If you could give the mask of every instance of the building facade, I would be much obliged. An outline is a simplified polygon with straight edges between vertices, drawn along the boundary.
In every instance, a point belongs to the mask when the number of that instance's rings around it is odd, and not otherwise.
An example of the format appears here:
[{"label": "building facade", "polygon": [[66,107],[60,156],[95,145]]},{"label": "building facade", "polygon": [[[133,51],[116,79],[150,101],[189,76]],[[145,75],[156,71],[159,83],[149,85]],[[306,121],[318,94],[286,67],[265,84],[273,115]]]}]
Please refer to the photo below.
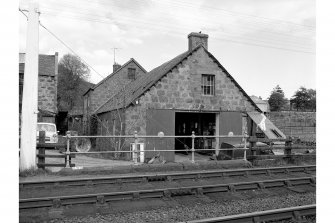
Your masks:
[{"label": "building facade", "polygon": [[113,73],[108,76],[101,81],[93,87],[88,89],[83,95],[84,99],[83,112],[83,121],[85,128],[85,134],[91,134],[95,132],[91,127],[96,120],[96,117],[92,117],[96,110],[98,109],[109,99],[118,92],[120,91],[128,84],[139,78],[141,76],[146,74],[147,72],[135,59],[131,58],[130,60],[123,65],[113,64]]},{"label": "building facade", "polygon": [[[39,112],[38,117],[38,122],[44,122],[55,123],[55,117],[57,113],[57,88],[58,66],[58,54],[56,51],[55,55],[46,55],[40,54],[39,57],[38,82],[38,108]],[[22,101],[24,78],[25,54],[20,52],[19,57],[19,113],[21,118],[22,105]]]},{"label": "building facade", "polygon": [[[241,135],[245,132],[250,132],[252,128],[248,123],[251,119],[247,113],[256,112],[259,116],[262,112],[254,102],[228,72],[208,50],[208,35],[199,33],[190,33],[188,37],[188,50],[158,67],[129,84],[106,102],[95,113],[102,121],[98,127],[97,135],[110,134],[133,135],[136,130],[139,135],[157,135],[160,131],[167,135],[190,136],[193,132],[197,135],[211,136],[228,135]],[[146,150],[182,150],[191,148],[191,139],[187,138],[167,139],[142,138],[140,141]],[[224,141],[232,144],[240,143],[241,139],[234,139],[225,140],[217,138],[196,140],[195,147],[201,149],[216,149],[217,155]],[[102,139],[97,141],[97,149],[104,149],[129,150],[132,140],[123,140],[115,141]],[[168,161],[174,161],[175,152],[159,152]],[[156,154],[152,152],[145,152],[145,158],[150,158]]]}]

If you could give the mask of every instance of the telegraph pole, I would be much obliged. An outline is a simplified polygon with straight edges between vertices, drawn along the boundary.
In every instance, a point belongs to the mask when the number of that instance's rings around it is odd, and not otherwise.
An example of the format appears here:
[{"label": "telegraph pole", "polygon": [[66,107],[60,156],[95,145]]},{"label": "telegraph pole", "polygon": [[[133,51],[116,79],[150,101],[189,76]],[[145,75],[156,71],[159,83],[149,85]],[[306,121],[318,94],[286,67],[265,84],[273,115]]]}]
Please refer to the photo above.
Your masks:
[{"label": "telegraph pole", "polygon": [[30,3],[28,18],[27,34],[25,59],[24,78],[23,92],[22,103],[21,143],[20,154],[20,171],[30,169],[36,169],[36,136],[37,124],[38,102],[38,69],[39,47],[39,11],[38,0],[32,0]]}]

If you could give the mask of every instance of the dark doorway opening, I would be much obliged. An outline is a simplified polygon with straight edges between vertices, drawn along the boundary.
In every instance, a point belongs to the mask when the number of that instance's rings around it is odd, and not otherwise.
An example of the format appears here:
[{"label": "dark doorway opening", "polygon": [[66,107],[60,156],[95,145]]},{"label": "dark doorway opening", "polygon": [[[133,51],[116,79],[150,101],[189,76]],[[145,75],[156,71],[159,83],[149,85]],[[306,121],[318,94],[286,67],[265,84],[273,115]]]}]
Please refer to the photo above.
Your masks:
[{"label": "dark doorway opening", "polygon": [[[191,136],[193,130],[195,133],[195,135],[214,136],[216,132],[216,113],[204,113],[176,112],[175,119],[175,135],[180,136]],[[215,150],[207,150],[210,149],[215,149],[215,138],[209,138],[206,137],[202,138],[195,138],[195,149],[199,149],[203,152],[208,153],[215,153]],[[177,151],[180,150],[191,150],[192,146],[192,138],[175,138],[175,148],[176,152],[188,153],[187,152]]]},{"label": "dark doorway opening", "polygon": [[68,123],[67,123],[68,121],[67,116],[68,112],[58,112],[58,114],[56,116],[56,125],[58,132],[59,130],[59,135],[65,135],[68,130]]}]

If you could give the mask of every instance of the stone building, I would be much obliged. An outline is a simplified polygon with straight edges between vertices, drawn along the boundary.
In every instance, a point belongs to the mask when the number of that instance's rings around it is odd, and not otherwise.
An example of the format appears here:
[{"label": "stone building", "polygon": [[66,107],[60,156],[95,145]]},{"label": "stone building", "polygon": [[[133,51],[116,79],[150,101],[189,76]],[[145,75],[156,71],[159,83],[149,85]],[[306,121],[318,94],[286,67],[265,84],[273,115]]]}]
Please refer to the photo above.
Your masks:
[{"label": "stone building", "polygon": [[[45,55],[41,54],[39,55],[38,82],[38,108],[39,112],[38,117],[38,122],[44,122],[55,123],[55,117],[57,113],[57,87],[58,65],[58,54],[56,51],[55,55]],[[20,53],[19,56],[19,113],[21,118],[22,104],[22,100],[24,77],[25,53]]]},{"label": "stone building", "polygon": [[[258,123],[262,112],[250,97],[213,55],[208,50],[208,35],[199,33],[189,33],[188,38],[188,50],[133,81],[107,101],[94,112],[102,121],[97,128],[97,135],[133,135],[136,130],[139,135],[157,135],[159,131],[167,135],[190,136],[193,130],[196,135],[242,135],[246,130],[250,133],[256,129],[256,125],[252,126],[253,120]],[[145,150],[178,150],[191,148],[191,138],[167,138],[163,139],[151,138],[139,138]],[[217,138],[205,138],[196,140],[195,149],[219,149],[225,141],[232,144],[240,143],[241,139],[236,140]],[[132,140],[109,140],[102,139],[97,141],[97,147],[104,149],[129,150]],[[174,161],[175,152],[159,152],[168,161]],[[266,120],[266,125],[272,129],[276,129],[269,120]],[[152,152],[145,152],[146,159],[150,158],[155,154]],[[266,135],[270,137],[277,137],[267,130]],[[279,130],[281,137],[285,137]]]},{"label": "stone building", "polygon": [[97,120],[92,115],[109,99],[118,92],[123,89],[126,85],[142,76],[147,72],[135,59],[131,58],[130,60],[121,66],[121,65],[115,63],[113,66],[113,73],[112,73],[94,86],[88,89],[83,95],[84,99],[83,112],[83,121],[85,128],[85,134],[94,134],[95,130],[91,128],[93,120]]},{"label": "stone building", "polygon": [[251,95],[250,97],[255,103],[262,111],[263,113],[267,113],[270,112],[270,107],[267,100],[262,100],[262,98],[260,97],[256,97],[258,96]]}]

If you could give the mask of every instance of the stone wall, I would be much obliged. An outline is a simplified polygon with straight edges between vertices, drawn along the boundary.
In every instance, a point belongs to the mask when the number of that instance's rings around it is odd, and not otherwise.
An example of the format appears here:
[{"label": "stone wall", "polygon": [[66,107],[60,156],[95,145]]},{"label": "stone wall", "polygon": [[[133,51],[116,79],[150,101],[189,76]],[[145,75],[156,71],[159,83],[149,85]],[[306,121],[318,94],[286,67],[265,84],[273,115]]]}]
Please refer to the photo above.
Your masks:
[{"label": "stone wall", "polygon": [[39,109],[40,109],[52,112],[56,114],[57,112],[57,76],[45,76],[39,75],[38,94],[38,105]]},{"label": "stone wall", "polygon": [[97,108],[103,104],[115,94],[121,90],[122,88],[134,80],[129,79],[128,76],[128,68],[134,68],[136,69],[135,76],[135,80],[139,76],[144,74],[144,72],[132,61],[116,73],[115,74],[111,74],[111,76],[105,80],[93,90],[92,90],[88,93],[89,95],[89,104],[88,108],[89,110],[89,114],[90,114],[96,110]]},{"label": "stone wall", "polygon": [[[204,111],[252,111],[256,110],[253,106],[231,80],[208,55],[203,48],[200,48],[187,59],[183,63],[179,65],[158,82],[146,93],[140,99],[140,105],[150,108],[163,109],[170,109],[193,110],[199,111],[199,107]],[[215,96],[202,95],[201,82],[202,74],[210,74],[215,75]]]},{"label": "stone wall", "polygon": [[[125,135],[133,135],[135,130],[141,135],[146,135],[147,113],[147,109],[172,109],[199,112],[200,108],[203,112],[214,111],[255,111],[255,107],[251,103],[241,91],[212,59],[208,55],[203,48],[199,48],[199,50],[195,52],[187,59],[183,63],[179,65],[159,81],[139,98],[139,105],[129,105],[125,110]],[[202,96],[201,81],[202,74],[210,74],[215,75],[215,96]],[[105,114],[113,115],[114,110],[106,113],[100,114],[101,118]],[[126,140],[126,147],[133,142],[133,139]],[[123,100],[114,98],[113,103],[118,103]],[[138,141],[146,143],[143,138]]]},{"label": "stone wall", "polygon": [[299,137],[301,139],[308,141],[315,141],[316,135],[316,112],[308,112],[286,111],[282,111],[280,112],[271,112],[267,113],[268,118],[287,136]]},{"label": "stone wall", "polygon": [[[126,134],[132,134],[135,129],[139,134],[146,135],[146,109],[171,109],[192,111],[193,110],[198,112],[201,106],[203,111],[255,111],[254,107],[243,94],[211,58],[207,54],[202,47],[185,61],[159,81],[148,91],[140,97],[139,105],[132,105],[126,109]],[[201,74],[215,74],[215,96],[203,96],[201,88]]]}]

